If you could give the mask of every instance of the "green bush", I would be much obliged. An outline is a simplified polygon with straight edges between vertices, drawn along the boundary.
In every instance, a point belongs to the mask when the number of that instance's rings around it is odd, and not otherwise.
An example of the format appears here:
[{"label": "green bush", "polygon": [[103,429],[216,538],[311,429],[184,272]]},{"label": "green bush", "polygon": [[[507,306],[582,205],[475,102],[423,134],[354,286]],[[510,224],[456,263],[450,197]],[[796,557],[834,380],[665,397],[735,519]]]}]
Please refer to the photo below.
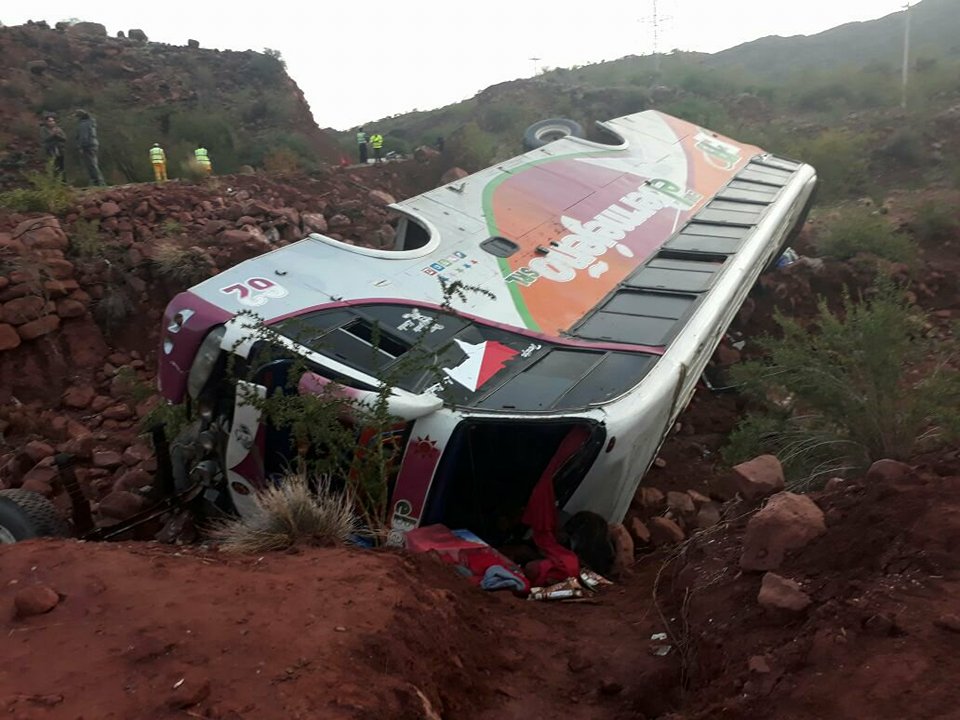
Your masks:
[{"label": "green bush", "polygon": [[894,262],[912,263],[916,260],[918,248],[909,236],[896,232],[884,216],[872,213],[868,208],[856,207],[843,210],[839,217],[829,223],[816,242],[819,254],[846,261],[862,252]]},{"label": "green bush", "polygon": [[822,197],[840,199],[864,192],[868,172],[870,139],[866,136],[842,129],[829,129],[811,139],[801,141],[796,150],[797,158],[810,164],[817,170],[819,181],[819,191]]},{"label": "green bush", "polygon": [[55,171],[51,162],[44,172],[31,171],[24,175],[29,187],[17,188],[0,194],[0,206],[16,212],[47,212],[55,214],[63,213],[74,204],[74,194],[72,189],[64,183],[62,178]]},{"label": "green bush", "polygon": [[732,369],[733,379],[768,409],[768,419],[748,421],[733,437],[734,443],[726,455],[732,458],[752,443],[788,454],[787,460],[812,472],[814,468],[862,468],[881,458],[905,460],[926,447],[955,440],[960,429],[960,373],[948,367],[956,348],[923,338],[924,318],[908,305],[901,290],[885,279],[874,288],[872,299],[856,302],[845,292],[842,311],[834,314],[821,298],[814,331],[794,319],[778,314],[776,319],[783,336],[764,338],[761,342],[768,360],[745,363]]},{"label": "green bush", "polygon": [[915,212],[909,226],[914,235],[921,243],[936,242],[953,239],[960,234],[960,214],[954,206],[932,201],[928,201],[920,206]]}]

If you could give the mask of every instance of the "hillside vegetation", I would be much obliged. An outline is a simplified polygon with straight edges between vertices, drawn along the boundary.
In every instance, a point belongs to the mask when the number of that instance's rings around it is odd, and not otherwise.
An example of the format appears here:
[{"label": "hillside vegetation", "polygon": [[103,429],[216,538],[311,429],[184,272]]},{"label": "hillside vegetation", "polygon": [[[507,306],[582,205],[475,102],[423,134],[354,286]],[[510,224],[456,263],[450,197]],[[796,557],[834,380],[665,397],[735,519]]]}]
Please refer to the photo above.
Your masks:
[{"label": "hillside vegetation", "polygon": [[[98,118],[101,167],[110,183],[152,180],[147,151],[157,141],[166,149],[170,177],[187,175],[186,161],[199,144],[207,146],[217,172],[235,172],[244,165],[277,169],[309,168],[337,158],[335,145],[315,124],[300,89],[288,75],[278,52],[237,52],[173,46],[129,38],[108,38],[102,25],[83,22],[51,29],[42,23],[0,28],[0,56],[5,60],[0,89],[0,165],[0,186],[21,183],[20,172],[42,162],[38,124],[42,113],[55,112],[69,139],[68,153],[73,153],[74,110],[84,108]],[[78,158],[67,154],[67,180],[84,183]]]},{"label": "hillside vegetation", "polygon": [[[892,186],[916,186],[933,182],[955,183],[960,172],[960,149],[955,140],[960,124],[960,15],[953,0],[924,0],[912,9],[912,46],[907,110],[901,110],[901,65],[904,17],[902,12],[869,22],[853,23],[809,37],[765,38],[712,55],[675,51],[661,57],[658,69],[651,56],[632,56],[605,63],[546,71],[533,78],[495,85],[466,101],[428,112],[416,112],[366,123],[384,134],[387,148],[405,151],[443,136],[453,160],[472,170],[519,153],[525,126],[545,117],[566,116],[590,128],[594,122],[650,108],[668,112],[777,153],[806,160],[819,168],[822,192],[837,199],[873,193]],[[339,136],[345,150],[352,141],[351,132]]]}]

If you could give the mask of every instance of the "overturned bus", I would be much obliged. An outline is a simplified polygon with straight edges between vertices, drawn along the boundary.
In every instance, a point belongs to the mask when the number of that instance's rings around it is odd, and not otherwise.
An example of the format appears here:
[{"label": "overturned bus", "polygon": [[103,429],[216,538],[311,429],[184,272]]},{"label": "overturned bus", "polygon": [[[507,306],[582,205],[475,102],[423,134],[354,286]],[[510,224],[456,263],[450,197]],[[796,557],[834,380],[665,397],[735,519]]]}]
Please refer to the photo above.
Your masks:
[{"label": "overturned bus", "polygon": [[[242,513],[251,510],[254,496],[290,460],[291,448],[276,442],[268,419],[246,398],[278,391],[310,393],[334,383],[359,402],[375,396],[412,347],[426,348],[440,373],[404,372],[390,384],[389,411],[401,424],[400,454],[389,486],[390,543],[403,544],[406,531],[432,523],[468,528],[495,543],[499,518],[521,509],[544,472],[552,473],[557,506],[567,514],[586,509],[618,522],[727,328],[762,271],[773,264],[806,217],[817,177],[811,166],[780,158],[654,110],[599,123],[607,143],[568,137],[392,206],[401,215],[392,249],[354,246],[319,234],[235,266],[175,297],[165,312],[159,378],[161,393],[171,403],[189,402],[196,419],[192,452],[175,454],[174,476],[199,480],[220,505]],[[246,381],[225,381],[226,358],[257,364],[257,345],[244,311],[252,311],[282,340],[288,359],[253,367]],[[291,352],[306,363],[299,377],[288,378]],[[478,290],[450,295],[454,283]]]}]

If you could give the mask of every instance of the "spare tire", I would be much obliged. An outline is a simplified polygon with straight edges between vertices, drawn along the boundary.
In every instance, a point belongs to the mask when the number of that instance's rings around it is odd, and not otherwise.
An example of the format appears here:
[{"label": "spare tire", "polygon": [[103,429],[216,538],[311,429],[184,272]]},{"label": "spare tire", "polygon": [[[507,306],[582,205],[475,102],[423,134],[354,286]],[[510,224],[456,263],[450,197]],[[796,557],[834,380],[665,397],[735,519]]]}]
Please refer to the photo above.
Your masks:
[{"label": "spare tire", "polygon": [[525,130],[523,141],[525,150],[532,150],[564,137],[570,136],[580,138],[584,137],[583,129],[580,124],[573,120],[565,118],[552,118],[542,120],[531,125]]},{"label": "spare tire", "polygon": [[7,544],[38,537],[65,537],[68,533],[68,528],[52,503],[42,495],[31,491],[19,489],[0,490],[0,544]]}]

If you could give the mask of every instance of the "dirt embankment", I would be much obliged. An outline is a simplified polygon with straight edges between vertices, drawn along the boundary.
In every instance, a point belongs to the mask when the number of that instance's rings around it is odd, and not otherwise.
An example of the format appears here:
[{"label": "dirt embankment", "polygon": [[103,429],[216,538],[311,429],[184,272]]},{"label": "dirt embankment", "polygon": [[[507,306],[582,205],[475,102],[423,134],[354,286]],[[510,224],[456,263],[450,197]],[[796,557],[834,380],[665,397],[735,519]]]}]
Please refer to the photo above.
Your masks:
[{"label": "dirt embankment", "polygon": [[76,205],[61,216],[0,213],[0,486],[25,487],[66,502],[66,496],[55,489],[54,453],[61,450],[76,455],[81,486],[97,503],[114,493],[104,510],[114,521],[138,509],[141,503],[129,493],[149,484],[156,464],[147,443],[140,437],[142,420],[157,404],[155,389],[156,356],[163,307],[177,292],[245,259],[318,232],[353,243],[387,246],[393,239],[394,225],[387,204],[435,185],[443,168],[435,164],[405,163],[309,177],[274,179],[260,175],[219,177],[206,184],[171,182],[161,186],[133,185],[80,194]]}]

